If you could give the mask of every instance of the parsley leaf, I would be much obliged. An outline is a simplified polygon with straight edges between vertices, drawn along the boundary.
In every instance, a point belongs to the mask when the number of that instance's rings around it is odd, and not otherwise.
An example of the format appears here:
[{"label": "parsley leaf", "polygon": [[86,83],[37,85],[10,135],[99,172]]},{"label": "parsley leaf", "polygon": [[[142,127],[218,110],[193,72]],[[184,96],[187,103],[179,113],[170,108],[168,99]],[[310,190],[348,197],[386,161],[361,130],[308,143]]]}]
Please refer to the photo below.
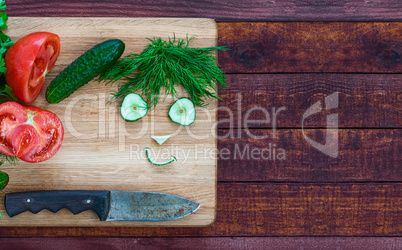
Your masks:
[{"label": "parsley leaf", "polygon": [[0,12],[0,74],[4,74],[6,70],[5,66],[4,59],[5,54],[8,49],[15,42],[11,41],[10,37],[3,33],[2,30],[6,29],[8,27],[6,23],[8,19],[8,17],[5,11],[6,6],[4,0],[0,0],[0,11],[4,12]]},{"label": "parsley leaf", "polygon": [[0,190],[3,190],[6,186],[8,184],[9,178],[8,174],[4,172],[0,171]]},{"label": "parsley leaf", "polygon": [[[1,31],[8,27],[6,23],[8,19],[8,17],[5,11],[6,6],[4,0],[0,0],[0,11],[4,11],[0,13],[0,103],[4,102],[10,97],[15,100],[17,100],[13,93],[11,88],[7,85],[4,77],[4,73],[6,72],[4,57],[7,51],[11,46],[14,42],[9,37]],[[0,153],[0,166],[6,162],[13,164],[18,163],[18,158],[10,156]],[[0,190],[4,189],[8,182],[9,176],[5,173],[0,171]]]}]

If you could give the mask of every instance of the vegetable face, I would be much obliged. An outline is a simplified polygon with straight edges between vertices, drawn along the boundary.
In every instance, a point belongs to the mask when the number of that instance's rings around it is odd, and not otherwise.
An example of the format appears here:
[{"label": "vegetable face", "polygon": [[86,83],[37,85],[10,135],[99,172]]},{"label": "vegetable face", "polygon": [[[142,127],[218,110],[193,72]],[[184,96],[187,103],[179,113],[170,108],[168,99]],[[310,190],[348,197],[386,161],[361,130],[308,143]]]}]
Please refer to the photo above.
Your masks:
[{"label": "vegetable face", "polygon": [[24,161],[32,163],[41,162],[49,159],[58,151],[62,143],[64,134],[63,126],[59,118],[54,113],[32,106],[24,106],[15,102],[7,102],[0,105],[0,152],[9,156],[15,156]]},{"label": "vegetable face", "polygon": [[60,38],[56,34],[45,32],[34,32],[20,39],[10,47],[5,57],[5,66],[7,69],[5,74],[6,82],[12,89],[16,97],[26,103],[32,103],[37,98],[41,91],[44,83],[46,74],[51,70],[55,63],[60,52]]}]

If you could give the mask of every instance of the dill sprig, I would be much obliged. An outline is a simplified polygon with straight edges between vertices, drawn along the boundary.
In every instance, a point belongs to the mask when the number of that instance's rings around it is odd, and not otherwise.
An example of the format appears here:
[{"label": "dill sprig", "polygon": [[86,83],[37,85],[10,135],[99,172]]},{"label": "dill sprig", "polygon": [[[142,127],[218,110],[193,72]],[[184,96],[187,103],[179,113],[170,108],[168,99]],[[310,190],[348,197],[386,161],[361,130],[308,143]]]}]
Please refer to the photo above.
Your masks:
[{"label": "dill sprig", "polygon": [[6,162],[13,165],[17,164],[19,161],[19,159],[15,156],[9,156],[5,154],[1,153],[0,154],[0,166],[4,164]]},{"label": "dill sprig", "polygon": [[[166,41],[161,38],[147,39],[151,41],[141,54],[131,54],[115,63],[111,68],[101,75],[100,80],[109,83],[113,83],[119,80],[124,79],[123,84],[119,87],[118,91],[113,93],[112,101],[120,99],[129,93],[134,92],[141,91],[150,107],[155,107],[161,93],[177,97],[177,93],[176,86],[182,85],[189,95],[194,104],[200,106],[204,106],[206,98],[211,97],[219,99],[217,95],[217,91],[219,87],[223,88],[227,86],[225,82],[226,80],[225,73],[219,69],[216,60],[211,51],[216,50],[227,50],[224,46],[201,48],[192,48],[188,46],[190,42],[194,37],[177,40],[175,36]],[[128,76],[133,73],[133,76]]]}]

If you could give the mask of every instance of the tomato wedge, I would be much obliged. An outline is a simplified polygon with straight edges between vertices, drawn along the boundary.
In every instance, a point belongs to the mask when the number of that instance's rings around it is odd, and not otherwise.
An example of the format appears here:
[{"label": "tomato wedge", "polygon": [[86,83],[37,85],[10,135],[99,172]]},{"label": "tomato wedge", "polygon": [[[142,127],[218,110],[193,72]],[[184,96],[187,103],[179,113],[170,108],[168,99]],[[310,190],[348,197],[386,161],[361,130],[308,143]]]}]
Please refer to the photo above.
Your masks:
[{"label": "tomato wedge", "polygon": [[0,152],[10,156],[15,156],[24,161],[32,163],[41,162],[51,158],[59,149],[62,143],[64,135],[64,129],[61,121],[54,113],[32,106],[24,106],[15,102],[7,102],[0,105]]},{"label": "tomato wedge", "polygon": [[58,35],[47,32],[35,32],[24,37],[15,42],[8,50],[5,57],[5,65],[6,69],[5,78],[7,83],[12,89],[16,97],[28,104],[33,102],[39,95],[44,85],[46,75],[53,67],[57,59],[60,52],[60,39]]}]

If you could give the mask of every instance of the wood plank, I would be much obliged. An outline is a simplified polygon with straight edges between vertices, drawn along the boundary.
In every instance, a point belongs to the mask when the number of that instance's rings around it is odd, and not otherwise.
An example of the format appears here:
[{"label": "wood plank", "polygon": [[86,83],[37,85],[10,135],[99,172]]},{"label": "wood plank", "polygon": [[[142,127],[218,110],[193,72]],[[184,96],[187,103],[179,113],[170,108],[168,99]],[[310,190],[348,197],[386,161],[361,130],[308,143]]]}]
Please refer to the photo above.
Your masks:
[{"label": "wood plank", "polygon": [[[62,146],[55,156],[48,160],[34,165],[20,161],[17,166],[6,164],[2,165],[2,170],[10,176],[10,181],[6,189],[0,192],[0,210],[3,215],[0,226],[12,225],[19,226],[152,226],[207,226],[214,221],[216,205],[216,160],[206,155],[195,155],[195,150],[216,150],[217,146],[215,124],[217,120],[216,110],[217,104],[216,99],[208,99],[209,116],[198,111],[204,108],[196,107],[197,120],[187,129],[171,121],[167,114],[174,101],[171,97],[161,97],[158,105],[139,121],[134,123],[123,120],[120,114],[120,102],[107,103],[111,92],[116,90],[119,84],[111,86],[92,81],[79,89],[67,98],[56,104],[49,104],[45,98],[45,91],[31,104],[50,111],[59,116],[64,126],[64,138]],[[127,45],[123,55],[140,52],[150,43],[146,38],[161,37],[165,39],[174,34],[179,40],[197,34],[193,45],[203,47],[216,46],[217,40],[216,23],[210,19],[124,18],[43,18],[15,17],[9,19],[8,24],[15,28],[7,30],[7,34],[14,40],[34,31],[46,31],[56,33],[61,37],[61,52],[55,65],[46,77],[44,89],[56,75],[87,50],[101,42],[118,37]],[[42,190],[72,190],[117,190],[159,192],[176,195],[193,200],[201,205],[196,212],[178,220],[154,222],[114,221],[102,223],[96,215],[84,212],[74,217],[70,212],[64,211],[54,214],[46,210],[36,215],[28,213],[12,219],[7,216],[3,202],[5,192],[18,192]],[[143,149],[150,146],[153,158],[158,161],[170,159],[172,154],[178,161],[162,168],[156,167],[149,162]],[[152,139],[152,135],[172,135],[162,147]],[[188,96],[179,89],[178,97]],[[81,218],[75,222],[72,218]]]},{"label": "wood plank", "polygon": [[402,63],[401,59],[402,49],[402,22],[368,22],[364,23],[356,22],[332,22],[328,23],[290,22],[283,23],[267,22],[238,22],[234,23],[218,23],[219,45],[228,46],[231,50],[219,53],[219,60],[221,68],[228,73],[259,73],[292,72],[325,72],[398,73],[402,72]]},{"label": "wood plank", "polygon": [[217,236],[341,236],[398,236],[402,231],[402,184],[322,184],[318,185],[308,184],[269,184],[219,183],[218,188],[218,206],[216,223],[209,227],[195,228],[121,227],[117,228],[103,227],[94,228],[88,227],[49,228],[29,227],[10,227],[0,228],[0,237],[22,237],[49,236],[53,237],[74,236],[105,236],[109,237],[118,236],[122,237],[133,236],[146,237],[173,236],[188,237]]},{"label": "wood plank", "polygon": [[401,17],[400,10],[402,6],[401,2],[397,0],[366,1],[362,0],[321,1],[311,0],[300,1],[296,0],[285,0],[269,1],[253,0],[245,1],[235,0],[228,2],[202,0],[189,2],[184,0],[174,1],[170,0],[160,1],[125,1],[121,0],[112,2],[103,0],[96,1],[86,0],[82,1],[76,0],[60,1],[62,0],[54,0],[51,4],[46,1],[22,0],[15,0],[7,2],[8,10],[9,15],[18,16],[92,16],[120,16],[143,17],[201,17],[216,18],[217,21],[232,21],[236,20],[249,21],[400,21]]},{"label": "wood plank", "polygon": [[51,249],[63,249],[66,245],[71,249],[90,249],[94,250],[113,249],[158,249],[162,248],[177,249],[259,249],[274,250],[281,249],[285,250],[296,249],[334,249],[334,245],[341,249],[392,250],[402,248],[402,239],[397,237],[199,237],[177,238],[149,238],[145,237],[137,238],[109,238],[93,237],[91,238],[23,238],[19,239],[11,238],[6,238],[0,239],[0,244],[6,246],[10,249],[28,249],[32,250]]},{"label": "wood plank", "polygon": [[[402,122],[401,116],[402,110],[401,100],[402,92],[402,74],[396,74],[228,74],[227,79],[228,88],[218,93],[223,100],[219,102],[218,112],[219,122],[219,128],[272,128],[276,122],[276,128],[298,128],[302,126],[303,114],[314,104],[319,101],[324,110],[322,114],[313,115],[304,120],[304,126],[309,128],[326,127],[326,115],[334,113],[339,114],[339,128],[402,128]],[[325,97],[337,91],[339,108],[329,111],[325,111]]]},{"label": "wood plank", "polygon": [[[402,182],[402,157],[401,153],[402,143],[402,130],[352,129],[345,129],[339,130],[339,140],[338,144],[339,154],[336,158],[332,158],[313,147],[306,141],[300,129],[281,129],[276,131],[276,135],[274,138],[274,131],[266,129],[240,130],[219,129],[218,133],[219,137],[218,146],[219,152],[218,159],[218,181],[263,181],[286,182],[371,182],[387,181]],[[317,129],[309,129],[305,131],[306,136],[320,143],[325,144],[325,130]]]}]

